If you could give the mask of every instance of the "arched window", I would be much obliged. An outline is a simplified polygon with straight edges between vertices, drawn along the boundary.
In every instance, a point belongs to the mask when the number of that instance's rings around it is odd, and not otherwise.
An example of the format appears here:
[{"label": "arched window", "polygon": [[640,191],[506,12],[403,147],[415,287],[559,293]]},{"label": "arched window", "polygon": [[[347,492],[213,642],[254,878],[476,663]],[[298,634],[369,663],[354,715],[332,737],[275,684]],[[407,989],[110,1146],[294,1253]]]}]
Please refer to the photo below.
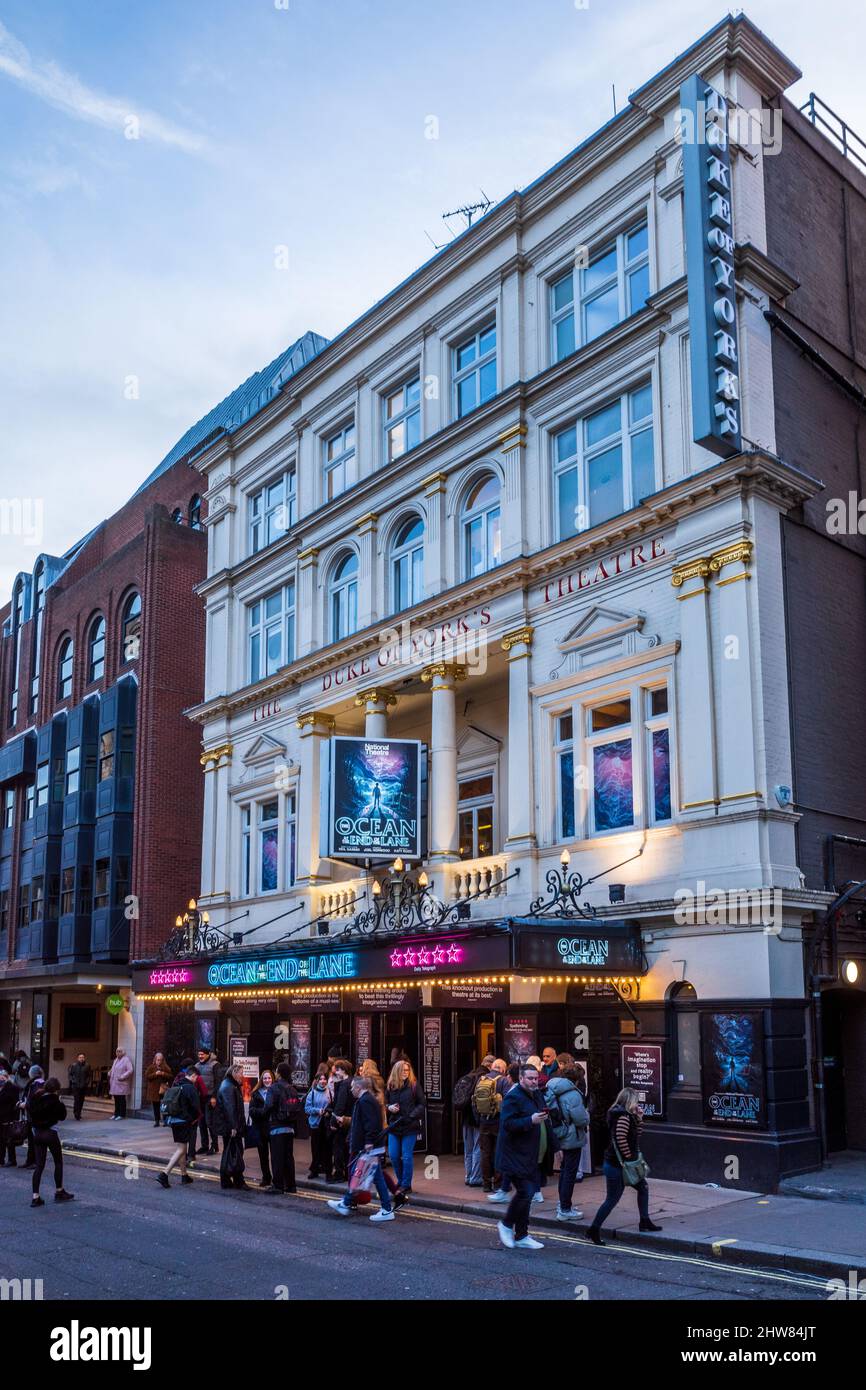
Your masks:
[{"label": "arched window", "polygon": [[500,492],[498,480],[492,474],[486,474],[474,484],[463,507],[462,524],[465,578],[473,578],[499,565],[501,557]]},{"label": "arched window", "polygon": [[35,621],[31,657],[31,680],[30,713],[35,715],[38,711],[39,699],[39,683],[41,656],[41,648],[45,603],[45,562],[40,560],[34,573],[34,617]]},{"label": "arched window", "polygon": [[200,495],[194,494],[189,503],[188,510],[188,523],[191,529],[198,530],[202,530],[201,512],[202,502]]},{"label": "arched window", "polygon": [[58,651],[57,699],[63,700],[71,697],[73,680],[74,644],[71,636],[67,636],[62,641]]},{"label": "arched window", "polygon": [[357,631],[357,589],[358,557],[354,551],[349,551],[342,556],[335,566],[330,586],[331,640],[337,641]]},{"label": "arched window", "polygon": [[406,519],[399,527],[393,542],[391,561],[392,587],[392,612],[398,613],[421,601],[423,597],[424,521],[416,515]]},{"label": "arched window", "polygon": [[171,522],[178,525],[183,525],[183,516],[180,508],[175,508],[171,514]]},{"label": "arched window", "polygon": [[105,668],[105,644],[106,628],[105,619],[100,615],[93,620],[90,627],[88,642],[88,683],[103,679]]},{"label": "arched window", "polygon": [[136,592],[132,592],[125,600],[121,614],[121,664],[138,659],[140,648],[141,616],[142,609],[140,595]]}]

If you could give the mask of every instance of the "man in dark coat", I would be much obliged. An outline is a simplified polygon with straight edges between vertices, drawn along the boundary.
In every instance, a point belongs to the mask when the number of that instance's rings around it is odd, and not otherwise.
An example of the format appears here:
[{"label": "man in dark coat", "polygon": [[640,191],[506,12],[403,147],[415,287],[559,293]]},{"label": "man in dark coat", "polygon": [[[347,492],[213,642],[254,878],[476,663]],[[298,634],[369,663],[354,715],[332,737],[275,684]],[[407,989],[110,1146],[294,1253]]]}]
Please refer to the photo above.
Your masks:
[{"label": "man in dark coat", "polygon": [[334,1062],[332,1077],[334,1085],[332,1103],[330,1109],[330,1122],[333,1134],[333,1182],[348,1182],[348,1139],[354,1103],[351,1087],[351,1078],[354,1070],[351,1063],[345,1059],[339,1058]]},{"label": "man in dark coat", "polygon": [[499,1132],[495,1158],[496,1169],[512,1181],[515,1191],[502,1221],[498,1223],[499,1238],[506,1248],[539,1249],[544,1246],[529,1235],[528,1223],[531,1204],[539,1179],[540,1127],[545,1122],[546,1112],[538,1108],[539,1072],[534,1065],[525,1064],[520,1067],[518,1084],[505,1095],[501,1106]]},{"label": "man in dark coat", "polygon": [[87,1063],[85,1053],[79,1053],[75,1061],[68,1068],[69,1089],[73,1097],[73,1113],[75,1120],[81,1120],[82,1111],[86,1096],[91,1084],[92,1074],[91,1066]]},{"label": "man in dark coat", "polygon": [[[221,1188],[228,1189],[246,1190],[247,1186],[243,1177],[243,1141],[246,1125],[242,1088],[242,1068],[238,1063],[227,1070],[219,1086],[216,1099],[215,1118],[212,1133],[223,1135],[224,1145],[220,1168]],[[233,1166],[239,1162],[240,1167]]]}]

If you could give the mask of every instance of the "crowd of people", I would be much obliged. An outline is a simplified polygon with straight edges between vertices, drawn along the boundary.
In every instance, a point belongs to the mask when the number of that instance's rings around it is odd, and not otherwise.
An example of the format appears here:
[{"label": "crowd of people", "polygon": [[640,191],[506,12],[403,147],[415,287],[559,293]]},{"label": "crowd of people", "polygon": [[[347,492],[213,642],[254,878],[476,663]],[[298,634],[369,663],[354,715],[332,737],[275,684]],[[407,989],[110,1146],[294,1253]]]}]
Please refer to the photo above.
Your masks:
[{"label": "crowd of people", "polygon": [[[244,1152],[254,1148],[259,1155],[261,1188],[284,1195],[297,1192],[294,1141],[303,1114],[309,1128],[311,1160],[308,1176],[344,1186],[343,1194],[327,1204],[340,1217],[351,1217],[377,1195],[379,1204],[370,1221],[390,1222],[413,1193],[414,1152],[423,1132],[426,1099],[407,1055],[395,1050],[387,1078],[369,1058],[355,1068],[350,1060],[336,1055],[321,1063],[305,1096],[296,1089],[286,1061],[262,1071],[245,1106],[243,1069],[237,1064],[222,1066],[214,1053],[204,1047],[174,1070],[159,1051],[145,1071],[145,1096],[152,1109],[154,1127],[168,1127],[173,1149],[156,1179],[166,1189],[176,1169],[182,1185],[190,1185],[197,1155],[220,1154],[220,1183],[225,1190],[246,1190]],[[591,1106],[584,1067],[572,1055],[547,1047],[540,1056],[511,1064],[490,1054],[455,1083],[451,1102],[462,1124],[466,1186],[482,1188],[489,1202],[506,1206],[497,1230],[505,1248],[541,1249],[542,1243],[529,1234],[531,1205],[544,1202],[544,1189],[555,1177],[557,1189],[556,1219],[568,1223],[584,1219],[573,1203],[574,1189],[590,1171],[588,1135]],[[72,1200],[63,1186],[63,1157],[57,1126],[67,1115],[58,1083],[20,1051],[10,1063],[0,1055],[0,1165],[16,1166],[16,1146],[27,1144],[25,1167],[33,1170],[33,1206],[44,1205],[39,1191],[48,1156],[53,1158],[56,1201]],[[608,1142],[602,1162],[607,1194],[587,1230],[587,1238],[602,1246],[601,1228],[629,1185],[636,1189],[641,1231],[658,1231],[649,1214],[648,1168],[641,1154],[642,1108],[637,1092],[625,1087],[607,1113]],[[91,1081],[90,1067],[83,1052],[68,1069],[74,1119],[79,1119]],[[115,1119],[126,1117],[126,1087],[131,1086],[132,1063],[119,1048],[115,1060]]]}]

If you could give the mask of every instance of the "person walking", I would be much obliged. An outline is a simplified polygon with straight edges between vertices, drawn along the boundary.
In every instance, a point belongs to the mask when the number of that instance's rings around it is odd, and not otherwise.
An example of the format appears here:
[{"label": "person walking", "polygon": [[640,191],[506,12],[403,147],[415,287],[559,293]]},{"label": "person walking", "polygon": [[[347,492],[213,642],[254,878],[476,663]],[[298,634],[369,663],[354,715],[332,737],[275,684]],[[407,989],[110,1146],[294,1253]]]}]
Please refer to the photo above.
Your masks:
[{"label": "person walking", "polygon": [[266,1111],[268,1096],[274,1081],[273,1072],[266,1068],[261,1074],[251,1096],[249,1110],[248,1135],[257,1148],[262,1175],[258,1185],[264,1188],[270,1188],[273,1183],[270,1165],[270,1155],[268,1139],[268,1125]]},{"label": "person walking", "polygon": [[113,1120],[127,1119],[127,1106],[128,1098],[132,1092],[132,1081],[134,1070],[133,1064],[123,1048],[117,1047],[115,1057],[109,1075],[109,1094],[114,1099],[115,1111]]},{"label": "person walking", "polygon": [[223,1149],[220,1166],[220,1184],[223,1189],[248,1190],[248,1186],[244,1180],[243,1143],[246,1126],[242,1086],[243,1068],[237,1063],[228,1068],[220,1083],[216,1098],[215,1116],[211,1133],[223,1137]]},{"label": "person walking", "polygon": [[545,1123],[546,1113],[538,1107],[539,1072],[536,1066],[527,1063],[520,1066],[519,1081],[504,1097],[500,1115],[500,1126],[495,1158],[496,1168],[512,1181],[515,1191],[502,1220],[497,1223],[500,1241],[506,1248],[541,1249],[544,1245],[530,1236],[528,1226],[531,1204],[538,1185],[540,1146],[540,1128]]},{"label": "person walking", "polygon": [[19,1091],[6,1067],[0,1073],[0,1166],[17,1167],[16,1148],[12,1135],[12,1128],[18,1116]]},{"label": "person walking", "polygon": [[472,1102],[476,1086],[482,1075],[489,1071],[495,1059],[492,1054],[486,1054],[479,1066],[458,1079],[454,1086],[452,1094],[452,1103],[461,1120],[464,1154],[465,1186],[474,1187],[482,1187],[480,1145],[480,1133],[473,1110]]},{"label": "person walking", "polygon": [[300,1097],[291,1082],[291,1068],[287,1062],[280,1062],[276,1068],[276,1078],[270,1090],[265,1109],[268,1125],[271,1166],[274,1190],[283,1194],[294,1194],[297,1190],[293,1145],[296,1127],[302,1109]]},{"label": "person walking", "polygon": [[364,1155],[374,1160],[373,1179],[380,1201],[380,1210],[369,1218],[375,1223],[395,1220],[390,1191],[384,1178],[381,1159],[384,1152],[384,1133],[381,1108],[375,1094],[372,1079],[358,1075],[352,1079],[351,1085],[354,1102],[348,1145],[350,1161],[350,1187],[341,1199],[329,1199],[327,1205],[341,1216],[349,1216],[358,1208],[351,1186],[351,1177],[357,1164]]},{"label": "person walking", "polygon": [[607,1189],[606,1197],[586,1233],[588,1239],[597,1245],[604,1245],[600,1232],[604,1222],[622,1197],[626,1184],[635,1187],[639,1213],[639,1230],[643,1232],[660,1231],[662,1227],[652,1222],[649,1215],[649,1191],[646,1179],[649,1169],[639,1150],[643,1119],[643,1108],[637,1091],[628,1087],[622,1089],[607,1114],[609,1142],[604,1154],[603,1170]]},{"label": "person walking", "polygon": [[304,1101],[304,1110],[307,1117],[310,1130],[311,1162],[308,1178],[316,1178],[323,1174],[328,1183],[332,1180],[332,1155],[331,1135],[327,1120],[328,1112],[331,1102],[327,1072],[319,1070]]},{"label": "person walking", "polygon": [[544,1102],[548,1109],[553,1141],[552,1149],[561,1152],[556,1218],[561,1221],[580,1220],[584,1213],[572,1207],[572,1198],[579,1168],[582,1147],[586,1141],[588,1118],[578,1084],[578,1072],[574,1066],[560,1066],[557,1072],[550,1077],[544,1092]]},{"label": "person walking", "polygon": [[[194,1061],[192,1071],[189,1075],[189,1079],[196,1091],[198,1104],[196,1120],[191,1129],[188,1143],[187,1156],[187,1168],[194,1167],[196,1158],[198,1133],[203,1120],[207,1127],[209,1098],[205,1084],[197,1069],[197,1065]],[[202,1153],[209,1152],[209,1149],[201,1149]],[[175,1078],[176,1083],[180,1078]]]},{"label": "person walking", "polygon": [[507,1079],[505,1059],[494,1059],[488,1071],[482,1074],[476,1085],[472,1100],[474,1118],[479,1131],[479,1147],[482,1189],[486,1194],[491,1194],[499,1187],[500,1175],[495,1169],[494,1159],[499,1130],[501,1106]]},{"label": "person walking", "polygon": [[410,1063],[405,1060],[397,1060],[393,1066],[388,1079],[386,1091],[387,1140],[389,1156],[394,1169],[399,1191],[405,1195],[411,1194],[414,1166],[414,1150],[422,1132],[422,1124],[425,1112],[425,1098]]},{"label": "person walking", "polygon": [[169,1176],[175,1165],[179,1166],[182,1185],[192,1184],[193,1180],[187,1173],[188,1154],[191,1138],[194,1143],[196,1125],[200,1110],[199,1096],[192,1079],[195,1074],[195,1063],[191,1057],[182,1061],[180,1071],[163,1097],[162,1108],[173,1143],[172,1152],[164,1169],[156,1175],[156,1179],[163,1188],[170,1188]]},{"label": "person walking", "polygon": [[329,1120],[331,1129],[333,1150],[333,1182],[348,1183],[348,1140],[355,1101],[351,1086],[353,1071],[352,1063],[341,1057],[334,1061],[332,1071],[333,1095]]},{"label": "person walking", "polygon": [[154,1127],[160,1127],[162,1122],[161,1111],[161,1101],[172,1080],[172,1073],[162,1052],[157,1052],[145,1072],[145,1101],[151,1105],[154,1119]]},{"label": "person walking", "polygon": [[219,1129],[216,1121],[217,1097],[221,1082],[226,1073],[221,1067],[217,1055],[206,1048],[199,1048],[198,1053],[197,1071],[202,1080],[206,1094],[205,1106],[199,1124],[201,1145],[198,1154],[217,1154]]},{"label": "person walking", "polygon": [[52,1077],[31,1093],[28,1103],[29,1116],[32,1129],[35,1154],[35,1166],[33,1174],[31,1207],[43,1207],[44,1201],[40,1195],[40,1185],[49,1151],[53,1159],[55,1186],[55,1201],[62,1202],[73,1200],[74,1195],[65,1190],[63,1183],[63,1159],[61,1142],[56,1129],[57,1124],[66,1119],[67,1113],[65,1106],[60,1099],[60,1081]]},{"label": "person walking", "polygon": [[80,1121],[86,1096],[90,1088],[92,1077],[92,1067],[87,1063],[85,1053],[79,1053],[76,1059],[68,1068],[68,1078],[69,1090],[73,1098],[73,1116],[76,1121]]}]

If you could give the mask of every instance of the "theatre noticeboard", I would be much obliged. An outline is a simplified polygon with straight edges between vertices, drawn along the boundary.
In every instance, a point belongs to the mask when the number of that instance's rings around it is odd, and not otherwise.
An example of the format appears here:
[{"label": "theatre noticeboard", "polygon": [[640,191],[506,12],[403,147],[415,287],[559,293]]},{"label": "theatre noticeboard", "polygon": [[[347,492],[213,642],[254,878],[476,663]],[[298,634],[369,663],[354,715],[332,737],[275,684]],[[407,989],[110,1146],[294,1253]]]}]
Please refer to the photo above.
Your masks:
[{"label": "theatre noticeboard", "polygon": [[326,828],[327,854],[333,858],[359,863],[367,859],[393,861],[397,856],[409,861],[422,859],[424,851],[422,781],[426,786],[426,761],[422,755],[422,744],[416,740],[371,739],[334,736],[322,750],[328,767],[327,824]]},{"label": "theatre noticeboard", "polygon": [[740,1127],[764,1130],[767,1126],[762,1013],[758,1011],[724,1013],[702,1013],[700,1017],[701,1039],[701,1068],[705,1123],[717,1127]]},{"label": "theatre noticeboard", "polygon": [[663,1114],[663,1092],[662,1047],[657,1044],[622,1044],[621,1049],[622,1073],[622,1085],[637,1091],[644,1108],[644,1117],[649,1118],[661,1118]]}]

